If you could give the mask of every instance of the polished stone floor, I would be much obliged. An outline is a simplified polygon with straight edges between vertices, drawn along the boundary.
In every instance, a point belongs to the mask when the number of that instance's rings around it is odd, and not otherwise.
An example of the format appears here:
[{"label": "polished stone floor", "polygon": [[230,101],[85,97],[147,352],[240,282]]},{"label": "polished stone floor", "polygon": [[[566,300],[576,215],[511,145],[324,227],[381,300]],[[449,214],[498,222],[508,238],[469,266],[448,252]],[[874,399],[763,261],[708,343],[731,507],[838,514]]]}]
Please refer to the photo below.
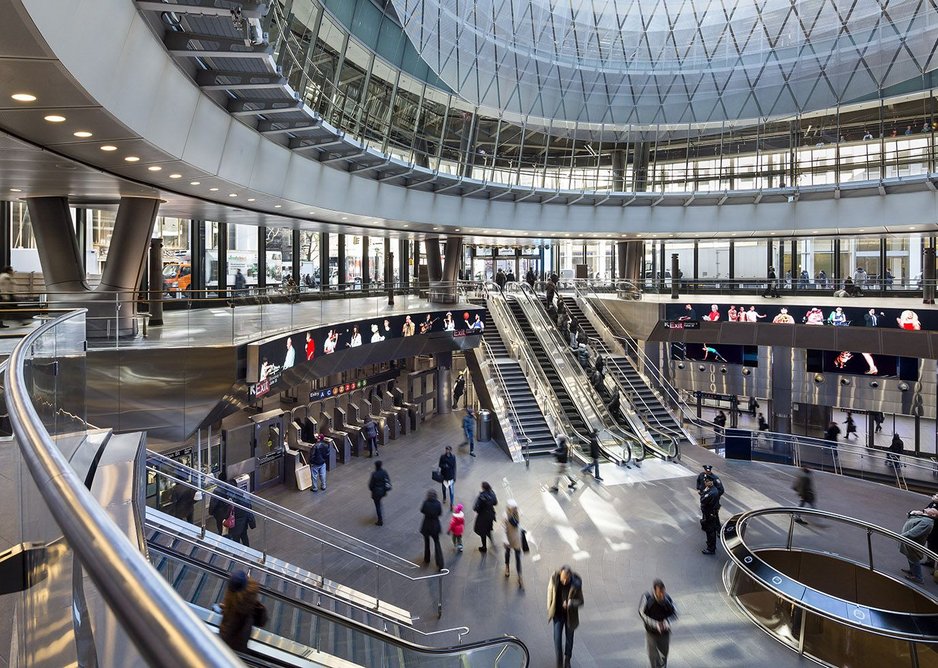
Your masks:
[{"label": "polished stone floor", "polygon": [[[473,513],[467,511],[466,551],[458,555],[444,539],[444,552],[451,574],[447,576],[444,614],[439,624],[423,591],[412,597],[414,612],[429,629],[468,625],[472,641],[505,633],[518,636],[531,648],[533,667],[553,666],[552,640],[545,610],[547,578],[565,562],[583,577],[586,603],[576,637],[573,666],[645,666],[644,634],[636,610],[641,595],[658,576],[664,580],[682,615],[675,626],[669,667],[720,666],[746,668],[811,665],[757,629],[734,608],[722,585],[722,570],[727,559],[719,549],[716,557],[702,556],[703,537],[698,525],[698,498],[693,486],[701,462],[713,463],[726,486],[722,517],[747,509],[795,503],[792,468],[724,460],[706,449],[688,448],[681,465],[650,461],[637,471],[616,470],[603,465],[604,484],[586,478],[575,492],[549,493],[554,465],[547,459],[532,460],[530,467],[513,463],[493,444],[478,444],[476,458],[470,458],[465,448],[458,448],[457,499],[470,507],[483,479],[489,481],[498,495],[500,518],[508,498],[516,499],[532,542],[532,552],[524,557],[525,590],[519,590],[515,577],[504,579],[502,554],[479,554],[477,537],[471,532]],[[366,486],[373,462],[361,458],[332,472],[327,493],[298,492],[279,487],[263,496],[416,562],[422,562],[419,507],[427,490],[436,487],[429,476],[445,444],[458,446],[462,440],[457,415],[434,417],[414,434],[388,444],[380,454],[395,485],[385,502],[386,526],[374,527],[374,511]],[[899,529],[909,508],[925,506],[925,497],[884,486],[817,473],[819,507]],[[798,536],[816,548],[865,544],[860,536],[828,536],[834,529],[810,526]],[[877,556],[898,571],[905,559],[891,552]],[[279,556],[291,558],[290,545],[279,545]],[[925,585],[938,594],[938,585]]]}]

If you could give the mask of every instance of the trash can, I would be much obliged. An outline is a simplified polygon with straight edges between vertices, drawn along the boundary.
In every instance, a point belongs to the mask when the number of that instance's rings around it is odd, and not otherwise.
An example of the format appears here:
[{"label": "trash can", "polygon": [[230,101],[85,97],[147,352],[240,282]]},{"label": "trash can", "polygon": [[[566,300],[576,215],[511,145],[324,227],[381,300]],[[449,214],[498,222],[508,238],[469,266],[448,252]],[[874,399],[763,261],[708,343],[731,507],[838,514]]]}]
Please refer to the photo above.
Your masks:
[{"label": "trash can", "polygon": [[490,441],[492,438],[492,412],[486,409],[479,410],[479,421],[478,434],[476,440],[481,442]]}]

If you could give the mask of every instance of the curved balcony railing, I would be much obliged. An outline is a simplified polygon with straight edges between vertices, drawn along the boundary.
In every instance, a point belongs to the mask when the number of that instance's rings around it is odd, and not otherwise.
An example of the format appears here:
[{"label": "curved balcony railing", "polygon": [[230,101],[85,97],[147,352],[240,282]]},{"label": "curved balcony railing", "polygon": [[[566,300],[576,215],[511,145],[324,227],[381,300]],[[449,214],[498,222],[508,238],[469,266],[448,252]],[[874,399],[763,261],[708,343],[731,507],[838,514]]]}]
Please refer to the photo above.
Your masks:
[{"label": "curved balcony railing", "polygon": [[[74,407],[77,398],[65,394],[83,393],[84,311],[79,309],[41,325],[21,340],[9,358],[5,376],[6,403],[23,468],[18,486],[23,539],[36,556],[36,580],[19,595],[24,614],[33,622],[19,625],[17,646],[23,665],[32,665],[26,658],[41,650],[48,661],[89,665],[97,642],[113,661],[138,654],[150,665],[175,666],[198,665],[224,667],[241,665],[237,657],[184,606],[174,592],[94,498],[59,447],[58,438],[83,438],[83,433],[62,434],[59,427],[74,428],[74,418],[65,419],[57,409]],[[107,612],[118,624],[82,628],[77,618],[87,616],[89,585],[81,586],[80,572],[86,573],[105,601]],[[44,630],[61,618],[61,610],[75,609],[75,624],[68,614],[61,642],[52,643]],[[40,414],[34,405],[34,398],[43,397],[50,406]],[[45,546],[37,553],[36,541]]]},{"label": "curved balcony railing", "polygon": [[[930,111],[923,114],[921,99],[897,98],[815,112],[809,116],[727,122],[719,126],[674,125],[566,124],[537,119],[510,121],[482,112],[452,94],[412,80],[405,85],[393,80],[396,67],[369,56],[368,44],[338,52],[310,31],[316,11],[301,19],[288,10],[289,2],[274,2],[268,18],[271,43],[280,62],[288,64],[293,85],[309,108],[342,134],[398,163],[485,185],[490,184],[557,193],[710,193],[775,191],[788,197],[802,189],[843,189],[886,181],[922,177],[936,172],[936,123]],[[364,73],[345,82],[334,70],[343,65]],[[645,165],[636,166],[634,156],[647,150],[650,157]],[[363,79],[371,85],[366,91],[358,82]]]},{"label": "curved balcony railing", "polygon": [[[724,524],[720,537],[730,559],[724,574],[724,583],[731,597],[748,617],[771,636],[801,654],[827,665],[863,665],[922,666],[934,663],[934,648],[938,640],[938,600],[931,586],[909,584],[900,571],[909,561],[899,550],[935,560],[938,556],[923,546],[892,531],[858,519],[819,510],[792,508],[765,508],[735,515]],[[801,528],[801,524],[823,526],[823,531]]]}]

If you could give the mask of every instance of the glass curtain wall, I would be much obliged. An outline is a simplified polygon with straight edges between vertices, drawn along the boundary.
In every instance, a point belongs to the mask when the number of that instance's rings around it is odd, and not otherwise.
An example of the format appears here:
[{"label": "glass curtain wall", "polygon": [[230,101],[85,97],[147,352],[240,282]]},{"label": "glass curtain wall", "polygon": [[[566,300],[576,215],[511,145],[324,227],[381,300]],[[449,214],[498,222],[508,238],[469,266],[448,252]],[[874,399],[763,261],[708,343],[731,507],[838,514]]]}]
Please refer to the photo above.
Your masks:
[{"label": "glass curtain wall", "polygon": [[300,231],[300,247],[298,251],[300,255],[300,273],[302,285],[307,288],[312,288],[319,284],[320,277],[319,254],[320,235],[316,232],[306,231]]},{"label": "glass curtain wall", "polygon": [[359,235],[345,235],[345,247],[346,282],[355,286],[356,288],[361,287],[362,281],[362,270],[363,238]]},{"label": "glass curtain wall", "polygon": [[385,242],[384,238],[378,237],[369,237],[368,247],[365,251],[369,258],[369,278],[372,284],[376,286],[383,284],[384,280],[385,264],[385,259],[384,252]]},{"label": "glass curtain wall", "polygon": [[266,282],[268,286],[276,288],[283,285],[292,274],[293,244],[292,229],[283,227],[266,227],[265,246],[267,271]]},{"label": "glass curtain wall", "polygon": [[339,263],[338,248],[340,235],[335,233],[329,233],[329,256],[328,285],[333,286],[338,286]]}]

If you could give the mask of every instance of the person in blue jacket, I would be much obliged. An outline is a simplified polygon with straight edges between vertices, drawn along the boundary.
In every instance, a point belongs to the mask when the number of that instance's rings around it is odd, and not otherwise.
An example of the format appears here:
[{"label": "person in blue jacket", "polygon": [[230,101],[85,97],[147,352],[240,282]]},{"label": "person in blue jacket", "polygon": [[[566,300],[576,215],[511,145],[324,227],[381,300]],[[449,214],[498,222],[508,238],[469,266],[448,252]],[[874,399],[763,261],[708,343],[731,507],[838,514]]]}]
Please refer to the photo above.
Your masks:
[{"label": "person in blue jacket", "polygon": [[475,457],[474,450],[474,437],[475,419],[472,407],[466,407],[466,413],[463,419],[463,428],[465,437],[470,449],[469,455]]}]

